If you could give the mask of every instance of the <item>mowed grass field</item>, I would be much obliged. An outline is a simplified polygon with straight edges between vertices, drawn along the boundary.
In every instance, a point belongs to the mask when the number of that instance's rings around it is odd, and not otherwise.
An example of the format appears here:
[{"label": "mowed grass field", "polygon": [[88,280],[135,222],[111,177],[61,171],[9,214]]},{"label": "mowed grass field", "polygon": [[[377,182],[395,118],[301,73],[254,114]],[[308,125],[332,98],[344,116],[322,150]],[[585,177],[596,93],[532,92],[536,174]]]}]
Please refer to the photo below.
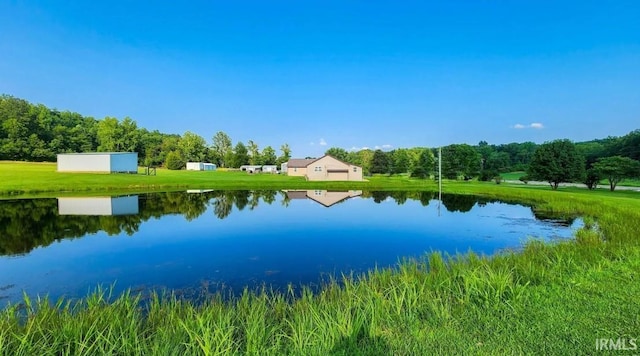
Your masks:
[{"label": "mowed grass field", "polygon": [[[113,299],[100,290],[80,301],[29,301],[0,310],[0,355],[66,354],[83,355],[106,354],[146,355],[151,354],[171,354],[346,355],[509,354],[582,355],[597,354],[596,340],[611,339],[613,344],[640,339],[640,234],[640,194],[636,192],[562,188],[554,192],[548,186],[498,185],[494,183],[444,181],[446,193],[470,194],[534,204],[535,209],[584,218],[584,228],[577,231],[574,240],[547,244],[533,240],[521,250],[505,252],[496,256],[426,254],[422,259],[401,262],[397,268],[378,270],[330,283],[316,293],[304,289],[301,296],[296,293],[246,292],[231,299],[216,297],[198,305],[170,296],[153,296],[143,302],[137,294],[126,294]],[[158,171],[158,177],[173,189],[179,180],[187,187],[224,187],[261,189],[265,186],[284,189],[312,183],[294,177],[249,175],[237,172],[184,172]],[[13,177],[0,167],[2,178],[16,185],[15,191],[25,191],[22,184],[14,180],[30,171],[48,177],[64,177],[55,187],[67,188],[85,181],[98,189],[100,181],[117,190],[149,177],[140,176],[57,174],[53,165],[10,163],[6,167],[16,170]],[[363,188],[386,190],[435,190],[438,186],[432,181],[413,180],[406,177],[373,177],[367,182],[356,182]],[[31,177],[30,183],[49,189],[49,183]]]}]

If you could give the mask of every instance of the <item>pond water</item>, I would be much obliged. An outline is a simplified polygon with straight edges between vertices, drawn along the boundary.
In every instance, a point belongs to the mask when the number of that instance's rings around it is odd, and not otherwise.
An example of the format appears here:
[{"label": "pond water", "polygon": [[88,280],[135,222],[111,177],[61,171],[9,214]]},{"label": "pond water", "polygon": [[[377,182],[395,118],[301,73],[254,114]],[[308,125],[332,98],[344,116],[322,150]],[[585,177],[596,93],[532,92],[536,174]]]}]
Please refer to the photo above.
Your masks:
[{"label": "pond water", "polygon": [[0,200],[0,304],[20,302],[23,291],[31,296],[48,294],[51,298],[84,296],[98,285],[109,286],[115,283],[115,293],[128,288],[141,292],[169,290],[187,298],[194,298],[208,292],[235,291],[269,285],[274,289],[285,290],[287,286],[318,286],[331,276],[364,272],[372,268],[395,266],[402,258],[420,257],[431,251],[440,251],[452,254],[471,250],[481,254],[493,254],[504,249],[518,249],[528,237],[548,240],[570,238],[581,221],[537,218],[530,207],[517,204],[460,195],[443,195],[441,205],[432,192],[292,191],[215,191],[200,190],[113,197]]}]

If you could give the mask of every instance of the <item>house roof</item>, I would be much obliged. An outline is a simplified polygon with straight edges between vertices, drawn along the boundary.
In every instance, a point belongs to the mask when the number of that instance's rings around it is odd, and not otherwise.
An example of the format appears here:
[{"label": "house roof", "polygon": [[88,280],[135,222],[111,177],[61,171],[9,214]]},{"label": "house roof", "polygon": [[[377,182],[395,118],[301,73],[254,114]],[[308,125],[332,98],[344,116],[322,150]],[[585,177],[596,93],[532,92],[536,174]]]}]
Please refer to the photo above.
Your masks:
[{"label": "house roof", "polygon": [[310,164],[315,161],[317,160],[315,159],[290,159],[287,164],[287,168],[305,168]]},{"label": "house roof", "polygon": [[315,159],[289,159],[287,167],[290,168],[305,168],[309,166],[311,164],[321,159],[326,157],[330,157],[348,166],[353,166],[360,167],[353,164],[346,162],[345,162],[330,155],[324,155],[320,157]]}]

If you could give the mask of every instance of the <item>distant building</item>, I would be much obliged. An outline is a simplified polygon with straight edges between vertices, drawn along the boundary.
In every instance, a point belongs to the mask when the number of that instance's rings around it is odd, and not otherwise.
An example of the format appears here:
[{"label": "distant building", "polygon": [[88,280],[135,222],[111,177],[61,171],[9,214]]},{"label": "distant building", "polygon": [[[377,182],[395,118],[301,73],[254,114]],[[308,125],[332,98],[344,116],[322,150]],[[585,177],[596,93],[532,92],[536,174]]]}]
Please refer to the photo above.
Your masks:
[{"label": "distant building", "polygon": [[245,171],[249,173],[257,173],[262,171],[262,165],[243,165],[239,167],[241,171]]},{"label": "distant building", "polygon": [[57,172],[99,172],[122,173],[138,173],[138,156],[137,152],[97,152],[93,153],[79,153],[57,154]]},{"label": "distant building", "polygon": [[186,166],[186,170],[207,171],[215,171],[217,167],[216,166],[216,165],[211,163],[195,162],[187,162]]},{"label": "distant building", "polygon": [[329,155],[326,155],[317,159],[290,159],[287,163],[287,174],[291,176],[304,176],[307,180],[314,181],[363,181],[363,175],[362,168],[339,160]]},{"label": "distant building", "polygon": [[267,173],[271,173],[275,174],[278,173],[278,170],[276,165],[263,165],[262,168],[262,172]]}]

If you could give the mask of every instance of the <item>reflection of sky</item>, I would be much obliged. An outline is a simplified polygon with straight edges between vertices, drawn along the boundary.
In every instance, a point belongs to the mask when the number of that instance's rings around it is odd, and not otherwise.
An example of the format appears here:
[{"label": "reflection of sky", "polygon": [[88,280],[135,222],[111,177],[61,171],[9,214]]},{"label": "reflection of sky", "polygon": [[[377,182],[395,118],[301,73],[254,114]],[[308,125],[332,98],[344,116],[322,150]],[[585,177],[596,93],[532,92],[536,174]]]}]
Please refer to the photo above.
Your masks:
[{"label": "reflection of sky", "polygon": [[488,255],[505,248],[518,248],[527,237],[566,238],[572,236],[572,230],[536,220],[528,207],[491,202],[483,206],[476,206],[468,213],[448,212],[443,206],[438,213],[438,202],[434,199],[426,208],[416,201],[409,200],[403,205],[397,205],[391,198],[377,205],[372,199],[354,198],[328,208],[310,200],[292,200],[286,209],[278,201],[270,205],[262,202],[253,210],[238,211],[236,207],[227,218],[220,220],[214,214],[211,205],[203,215],[189,222],[182,215],[168,215],[142,223],[138,232],[131,236],[109,236],[102,232],[79,239],[66,240],[36,249],[27,255],[16,257],[0,257],[0,299],[16,301],[24,288],[29,294],[42,294],[80,296],[98,284],[109,285],[115,281],[118,289],[130,287],[146,289],[160,287],[175,289],[198,288],[203,284],[223,284],[236,289],[246,285],[273,284],[277,286],[318,283],[322,275],[364,271],[375,266],[392,266],[404,257],[418,257],[429,251],[438,250],[452,254],[471,250]]}]

